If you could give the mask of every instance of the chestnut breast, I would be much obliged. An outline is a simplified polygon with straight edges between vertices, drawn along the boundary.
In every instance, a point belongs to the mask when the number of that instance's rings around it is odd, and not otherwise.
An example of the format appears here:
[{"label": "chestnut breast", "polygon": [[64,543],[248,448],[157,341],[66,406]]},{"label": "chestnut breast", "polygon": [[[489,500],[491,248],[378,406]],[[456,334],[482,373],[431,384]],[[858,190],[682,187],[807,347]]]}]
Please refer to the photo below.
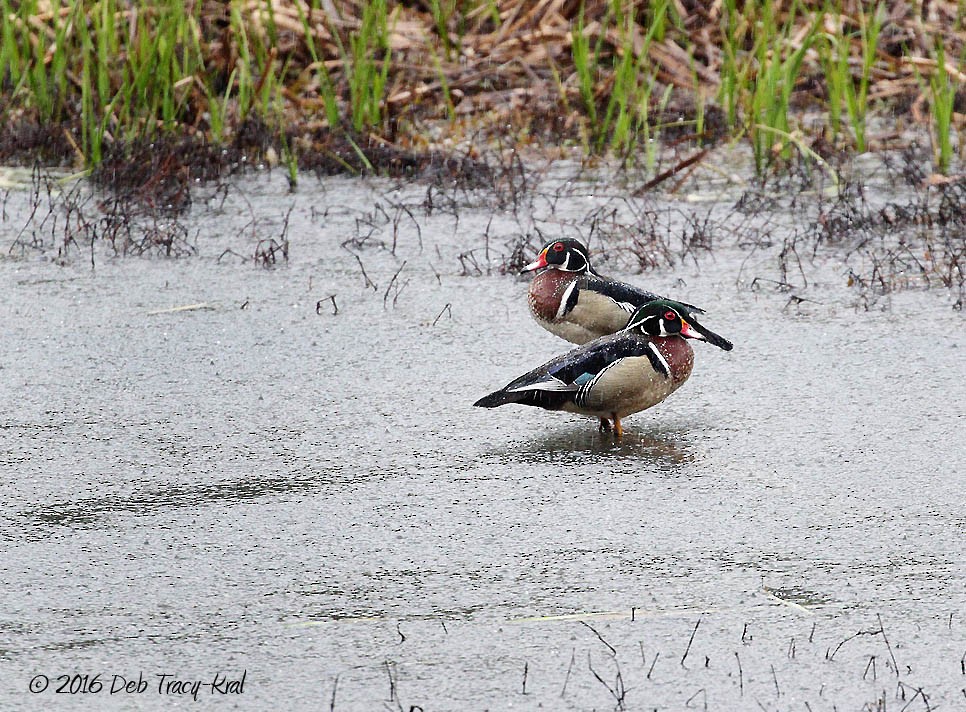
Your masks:
[{"label": "chestnut breast", "polygon": [[576,274],[554,269],[547,269],[535,277],[531,282],[528,294],[528,298],[530,309],[537,318],[547,321],[556,319],[562,298],[568,287],[578,278]]},{"label": "chestnut breast", "polygon": [[692,371],[694,360],[694,353],[692,348],[685,339],[678,336],[670,337],[651,337],[653,341],[670,368],[672,381],[679,385],[688,379]]}]

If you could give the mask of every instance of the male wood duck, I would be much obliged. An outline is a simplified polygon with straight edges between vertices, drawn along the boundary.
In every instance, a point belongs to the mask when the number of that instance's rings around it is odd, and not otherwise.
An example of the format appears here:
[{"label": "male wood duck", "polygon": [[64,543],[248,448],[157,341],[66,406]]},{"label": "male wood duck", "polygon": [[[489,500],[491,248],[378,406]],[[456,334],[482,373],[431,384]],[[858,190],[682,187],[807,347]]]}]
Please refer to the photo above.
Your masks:
[{"label": "male wood duck", "polygon": [[618,438],[624,434],[620,419],[660,403],[683,384],[692,372],[694,353],[686,339],[709,340],[681,315],[677,303],[669,300],[655,300],[635,309],[623,330],[596,339],[548,362],[511,382],[505,387],[478,400],[474,405],[489,408],[511,403],[540,407],[549,410],[560,410],[599,417],[601,432],[612,430]]},{"label": "male wood duck", "polygon": [[[570,238],[563,238],[546,243],[536,260],[525,266],[521,272],[528,272],[546,268],[532,280],[528,295],[529,306],[534,319],[548,331],[575,344],[584,344],[596,338],[619,331],[626,326],[630,312],[649,302],[665,298],[618,281],[602,277],[590,264],[588,250],[580,241]],[[688,325],[708,342],[725,350],[732,350],[732,343],[701,325],[695,317],[695,313],[704,314],[703,310],[689,304],[667,300],[687,321]]]}]

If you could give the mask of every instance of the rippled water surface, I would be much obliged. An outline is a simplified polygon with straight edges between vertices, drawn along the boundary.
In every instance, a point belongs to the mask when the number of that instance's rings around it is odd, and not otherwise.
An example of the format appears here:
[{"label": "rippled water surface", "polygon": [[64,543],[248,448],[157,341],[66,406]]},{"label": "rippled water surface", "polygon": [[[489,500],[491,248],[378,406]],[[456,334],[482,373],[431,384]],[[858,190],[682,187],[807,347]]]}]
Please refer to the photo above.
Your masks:
[{"label": "rippled water surface", "polygon": [[[239,183],[222,201],[199,202],[188,217],[195,254],[178,260],[98,254],[93,270],[81,247],[59,260],[55,250],[11,249],[24,223],[26,192],[8,195],[0,261],[0,541],[0,709],[169,709],[187,706],[192,695],[162,685],[173,680],[202,681],[197,698],[205,706],[306,710],[685,709],[960,709],[966,702],[966,516],[963,505],[966,488],[966,324],[943,289],[903,291],[859,309],[836,260],[810,262],[808,301],[793,303],[786,292],[748,288],[751,278],[774,278],[774,253],[743,250],[721,234],[714,252],[645,274],[604,269],[637,284],[708,308],[707,325],[736,343],[730,354],[699,343],[691,381],[663,404],[626,420],[623,442],[599,434],[590,418],[523,408],[473,409],[471,402],[568,347],[529,321],[525,280],[498,272],[522,220],[506,211],[467,207],[459,214],[372,213],[392,188],[346,180],[306,181],[293,196],[276,175]],[[280,236],[289,207],[290,258],[267,270],[249,260],[261,239]],[[101,691],[58,695],[58,675],[99,675]],[[109,693],[115,675],[147,683],[143,691]],[[222,695],[212,678],[242,679],[242,688]]]}]

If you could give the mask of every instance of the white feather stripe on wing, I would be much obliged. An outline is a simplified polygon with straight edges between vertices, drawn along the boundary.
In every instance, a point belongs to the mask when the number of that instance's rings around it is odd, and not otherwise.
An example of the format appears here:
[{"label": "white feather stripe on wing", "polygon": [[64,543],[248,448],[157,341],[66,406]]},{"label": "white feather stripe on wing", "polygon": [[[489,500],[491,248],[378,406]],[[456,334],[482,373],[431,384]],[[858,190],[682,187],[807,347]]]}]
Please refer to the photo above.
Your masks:
[{"label": "white feather stripe on wing", "polygon": [[577,281],[575,278],[561,296],[560,304],[554,318],[557,321],[561,320],[566,315],[568,308],[568,303],[574,290],[577,286]]},{"label": "white feather stripe on wing", "polygon": [[518,392],[531,390],[538,391],[551,391],[558,392],[577,391],[579,387],[575,385],[568,384],[559,379],[551,377],[551,378],[533,383],[505,389],[508,392]]}]

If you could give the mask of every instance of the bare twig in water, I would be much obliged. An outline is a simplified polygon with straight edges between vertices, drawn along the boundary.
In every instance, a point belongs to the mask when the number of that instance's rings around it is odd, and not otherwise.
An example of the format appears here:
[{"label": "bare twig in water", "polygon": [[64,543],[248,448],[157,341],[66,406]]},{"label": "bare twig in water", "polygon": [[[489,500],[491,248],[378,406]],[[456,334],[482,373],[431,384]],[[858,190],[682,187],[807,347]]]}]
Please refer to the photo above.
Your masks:
[{"label": "bare twig in water", "polygon": [[444,312],[448,312],[451,319],[452,316],[451,303],[446,303],[432,323],[434,327],[442,316]]},{"label": "bare twig in water", "polygon": [[659,650],[655,655],[649,668],[645,679],[650,679],[654,668],[658,659],[660,655]]},{"label": "bare twig in water", "polygon": [[325,298],[317,301],[315,309],[316,314],[320,314],[322,306],[326,301],[331,301],[332,306],[333,310],[333,316],[339,314],[339,309],[336,300],[337,295],[333,294]]},{"label": "bare twig in water", "polygon": [[386,668],[390,686],[389,697],[389,701],[394,701],[396,698],[396,686],[394,677],[393,673],[392,664],[389,660],[385,660],[384,663]]},{"label": "bare twig in water", "polygon": [[808,302],[818,304],[822,304],[820,302],[806,298],[800,297],[796,295],[791,295],[785,305],[781,310],[783,313],[793,304],[797,306],[803,303]]},{"label": "bare twig in water", "polygon": [[288,239],[283,237],[281,242],[273,238],[267,238],[258,241],[253,257],[254,262],[264,267],[268,267],[277,263],[278,261],[277,255],[281,253],[283,260],[288,261]]},{"label": "bare twig in water", "polygon": [[369,277],[365,269],[361,259],[359,255],[355,253],[350,251],[350,252],[355,258],[359,266],[365,281],[365,286],[373,288],[374,292],[378,290],[377,286]]},{"label": "bare twig in water", "polygon": [[332,693],[330,703],[330,712],[334,712],[336,699],[337,687],[339,679],[338,673],[334,679]]},{"label": "bare twig in water", "polygon": [[611,654],[616,657],[617,653],[615,648],[606,641],[596,629],[584,621],[580,620],[576,621],[593,632],[600,641],[610,650]]},{"label": "bare twig in water", "polygon": [[703,614],[696,622],[691,634],[687,647],[681,659],[680,664],[683,667],[685,667],[685,661],[688,655],[695,636],[698,628],[703,617]]},{"label": "bare twig in water", "polygon": [[865,680],[868,674],[870,669],[871,669],[873,677],[873,681],[875,681],[877,677],[876,670],[876,655],[871,655],[863,674],[863,680]]},{"label": "bare twig in water", "polygon": [[707,711],[707,696],[706,691],[703,687],[696,692],[686,701],[685,706],[690,708],[691,704],[690,703],[700,694],[704,693],[704,704],[703,709]]},{"label": "bare twig in water", "polygon": [[423,247],[421,228],[418,222],[410,209],[405,205],[401,203],[392,203],[396,210],[392,220],[392,242],[390,252],[394,256],[397,248],[399,230],[402,214],[407,215],[415,226],[417,232],[417,236],[420,253]]},{"label": "bare twig in water", "polygon": [[588,650],[588,668],[594,676],[610,693],[614,697],[617,704],[617,709],[621,710],[625,709],[624,704],[624,699],[626,694],[619,665],[615,659],[615,665],[617,665],[617,669],[615,681],[615,685],[613,688],[596,672],[591,663],[591,655]]},{"label": "bare twig in water", "polygon": [[220,262],[224,256],[229,255],[233,255],[239,258],[243,262],[247,262],[247,258],[239,253],[229,248],[224,250],[219,256],[215,262]]},{"label": "bare twig in water", "polygon": [[739,677],[739,685],[740,695],[743,696],[743,672],[741,664],[739,655],[737,651],[735,651],[735,655],[738,667]]},{"label": "bare twig in water", "polygon": [[575,660],[575,647],[572,651],[572,655],[565,677],[560,696],[563,697],[565,696],[567,686]]},{"label": "bare twig in water", "polygon": [[[883,634],[883,630],[881,628],[877,630],[859,631],[839,642],[834,650],[829,649],[826,653],[826,659],[833,660],[838,651],[847,643],[861,636],[867,635],[872,636]],[[898,676],[898,670],[896,667],[896,673]],[[894,656],[893,658],[893,662],[895,666]],[[891,646],[890,648],[890,655],[891,653]]]},{"label": "bare twig in water", "polygon": [[680,162],[671,168],[660,173],[652,179],[648,181],[641,187],[634,191],[633,196],[640,197],[650,190],[666,180],[672,177],[681,171],[703,160],[711,150],[709,149],[703,149]]},{"label": "bare twig in water", "polygon": [[406,636],[402,633],[401,628],[401,623],[397,621],[397,632],[400,637],[400,643],[401,643],[405,642],[406,638]]},{"label": "bare twig in water", "polygon": [[491,215],[488,221],[484,234],[484,257],[487,267],[487,275],[490,275],[490,254],[489,250],[490,238],[490,229],[492,224],[493,216]]},{"label": "bare twig in water", "polygon": [[792,284],[782,281],[768,279],[759,277],[755,277],[749,285],[749,291],[757,291],[760,289],[759,282],[767,282],[776,285],[777,291],[786,291],[796,288]]},{"label": "bare twig in water", "polygon": [[[384,310],[386,307],[386,303],[391,289],[396,282],[399,275],[408,262],[404,260],[392,277],[384,293],[383,302]],[[400,290],[397,287],[397,297]],[[395,298],[393,303],[395,305]]]},{"label": "bare twig in water", "polygon": [[877,617],[880,627],[880,631],[887,646],[897,677],[899,676],[899,672],[898,665],[893,652],[892,647],[885,633],[881,615],[877,613]]},{"label": "bare twig in water", "polygon": [[526,689],[528,674],[528,661],[525,661],[522,684],[522,694],[524,695],[528,694]]},{"label": "bare twig in water", "polygon": [[438,284],[440,285],[442,284],[441,280],[441,276],[438,271],[432,263],[428,262],[429,265],[436,279]]},{"label": "bare twig in water", "polygon": [[475,250],[469,250],[469,251],[462,253],[458,256],[462,269],[461,276],[469,276],[474,273],[478,276],[482,276],[484,272],[480,266],[474,254]]},{"label": "bare twig in water", "polygon": [[915,690],[915,692],[901,709],[900,712],[904,712],[912,703],[917,697],[921,697],[925,706],[927,712],[930,712],[932,708],[929,703],[926,695],[921,687],[915,688],[900,681],[898,686],[902,693],[902,699],[905,700],[905,692],[906,688]]}]

